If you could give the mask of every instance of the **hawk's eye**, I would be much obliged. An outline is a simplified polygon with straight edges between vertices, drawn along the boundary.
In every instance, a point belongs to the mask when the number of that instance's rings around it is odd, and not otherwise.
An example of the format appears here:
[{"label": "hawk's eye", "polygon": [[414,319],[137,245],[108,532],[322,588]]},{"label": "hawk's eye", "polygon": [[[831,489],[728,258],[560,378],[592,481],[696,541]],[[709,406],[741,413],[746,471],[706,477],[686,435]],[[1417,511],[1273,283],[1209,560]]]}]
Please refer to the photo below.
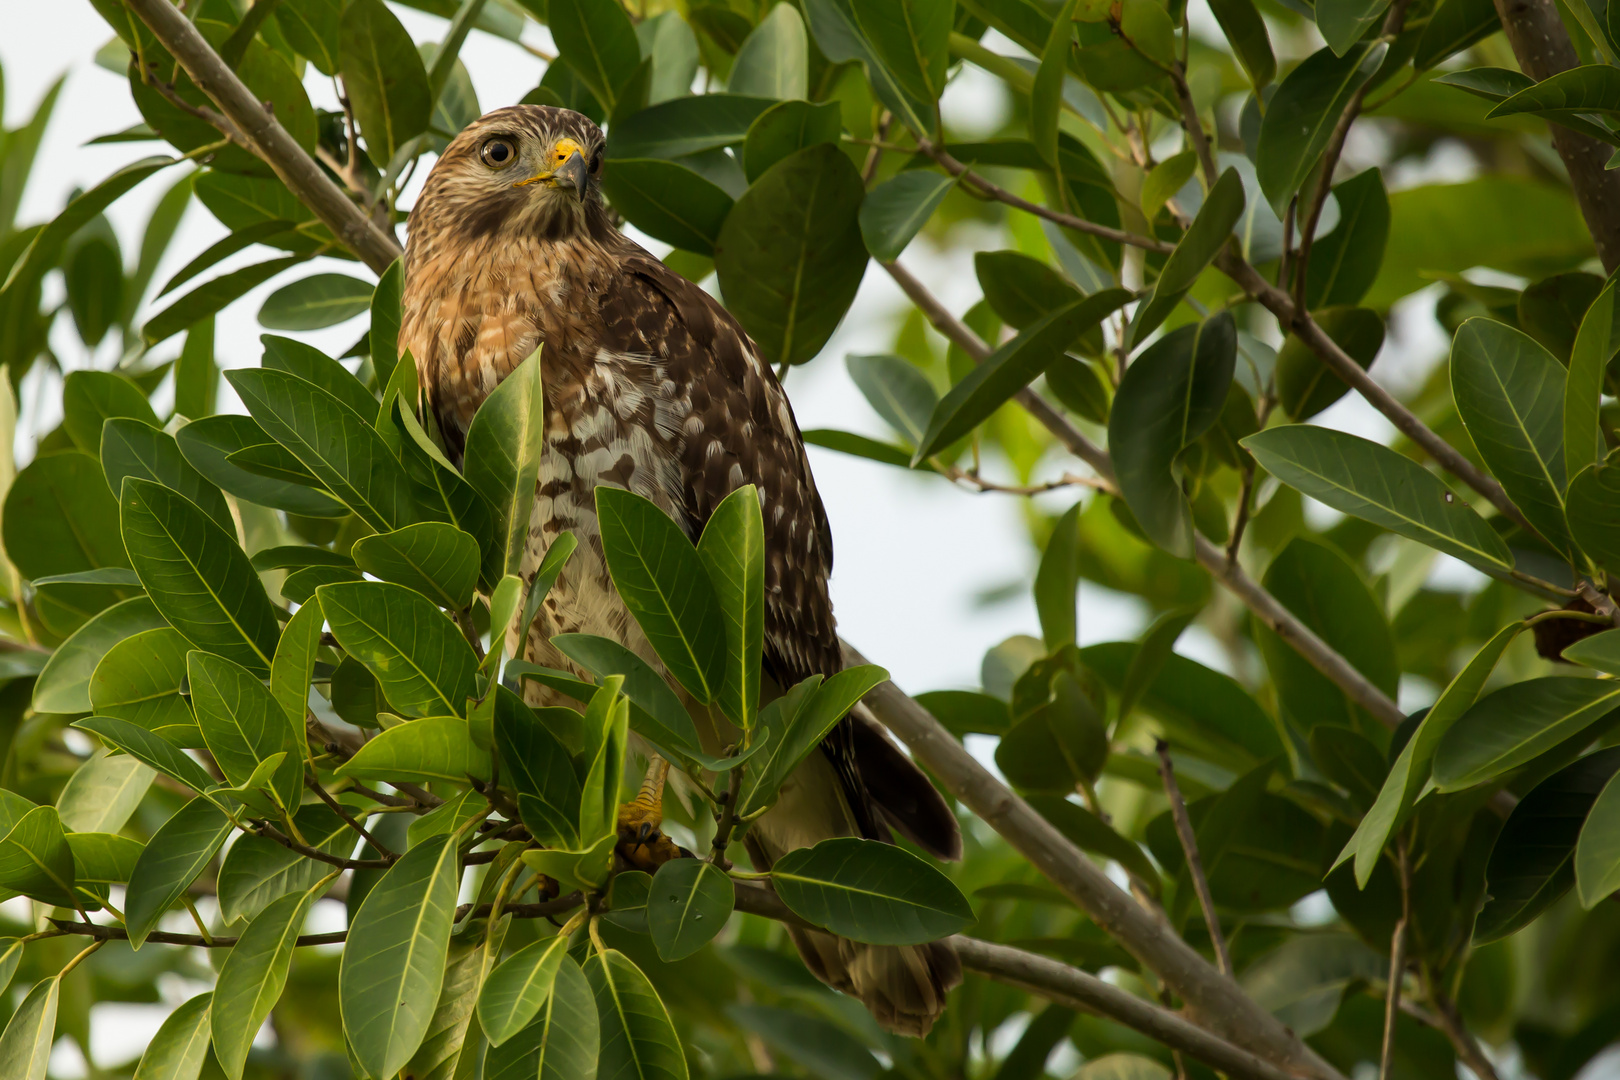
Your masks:
[{"label": "hawk's eye", "polygon": [[600,172],[603,161],[603,150],[597,149],[592,157],[590,167],[590,173],[595,174]]},{"label": "hawk's eye", "polygon": [[510,139],[503,137],[495,137],[485,141],[480,150],[481,160],[488,166],[494,169],[502,169],[511,164],[517,157],[516,147]]}]

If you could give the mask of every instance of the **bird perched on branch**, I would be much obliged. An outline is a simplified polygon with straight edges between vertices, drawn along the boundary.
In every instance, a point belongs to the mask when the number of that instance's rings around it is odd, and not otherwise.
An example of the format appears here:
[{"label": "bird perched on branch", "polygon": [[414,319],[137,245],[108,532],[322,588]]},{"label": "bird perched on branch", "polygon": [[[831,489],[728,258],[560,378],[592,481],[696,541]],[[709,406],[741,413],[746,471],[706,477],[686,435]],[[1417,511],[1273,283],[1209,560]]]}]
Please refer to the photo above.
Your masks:
[{"label": "bird perched on branch", "polygon": [[[619,232],[601,201],[604,134],[579,112],[541,106],[518,106],[490,112],[457,135],[436,163],[410,217],[400,346],[414,355],[424,396],[452,455],[459,454],[475,411],[501,380],[540,345],[547,428],[523,574],[530,581],[547,546],[567,530],[581,542],[548,596],[523,651],[534,662],[565,669],[574,666],[548,642],[553,634],[585,632],[622,640],[655,666],[658,659],[617,595],[607,571],[596,520],[594,490],[600,484],[629,489],[655,502],[695,540],[723,498],[750,483],[760,492],[765,534],[765,675],[777,692],[813,674],[829,676],[843,668],[827,584],[833,561],[830,531],[788,399],[754,344],[723,306]],[[784,786],[778,802],[746,834],[751,857],[763,869],[786,852],[841,835],[890,840],[892,828],[941,858],[960,858],[961,840],[952,811],[924,775],[874,724],[848,716]],[[808,967],[825,982],[862,1000],[884,1026],[901,1034],[924,1035],[943,1010],[946,993],[961,980],[959,962],[945,943],[903,947],[866,945],[795,928],[793,937]],[[706,750],[718,753],[725,733],[710,731]]]}]

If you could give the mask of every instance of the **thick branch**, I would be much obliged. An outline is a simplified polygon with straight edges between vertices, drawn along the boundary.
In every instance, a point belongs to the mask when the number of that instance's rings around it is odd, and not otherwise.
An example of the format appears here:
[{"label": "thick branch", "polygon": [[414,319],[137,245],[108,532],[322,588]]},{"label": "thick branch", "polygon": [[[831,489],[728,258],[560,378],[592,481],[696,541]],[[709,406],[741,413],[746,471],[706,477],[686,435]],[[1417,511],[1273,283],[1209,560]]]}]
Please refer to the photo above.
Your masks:
[{"label": "thick branch", "polygon": [[280,125],[270,108],[261,103],[170,0],[125,0],[128,5],[187,72],[195,84],[209,96],[295,196],[325,224],[339,240],[380,275],[403,253],[393,236],[378,228],[321,170],[319,166]]},{"label": "thick branch", "polygon": [[[1210,1031],[1265,1058],[1310,1077],[1339,1080],[1339,1074],[1187,944],[1119,887],[1051,824],[982,766],[931,714],[889,682],[883,682],[864,699],[872,713],[909,747],[914,757],[939,779],[944,787],[982,818],[1107,932],[1163,980],[1169,989],[1183,999],[1194,1017]],[[849,664],[865,663],[864,657],[846,644],[844,657]]]},{"label": "thick branch", "polygon": [[[1620,171],[1611,172],[1604,167],[1613,149],[1589,137],[1549,121],[1553,144],[1566,168],[1577,201],[1605,269],[1611,272],[1620,264]],[[1538,82],[1581,63],[1553,0],[1495,0],[1496,10],[1522,71]]]}]

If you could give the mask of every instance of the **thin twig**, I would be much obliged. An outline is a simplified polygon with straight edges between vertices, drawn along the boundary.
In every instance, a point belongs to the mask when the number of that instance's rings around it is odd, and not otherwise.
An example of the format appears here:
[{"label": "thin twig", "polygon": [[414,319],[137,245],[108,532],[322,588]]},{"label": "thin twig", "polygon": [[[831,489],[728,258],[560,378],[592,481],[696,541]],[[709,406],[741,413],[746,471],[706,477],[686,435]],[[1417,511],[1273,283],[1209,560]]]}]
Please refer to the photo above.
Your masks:
[{"label": "thin twig", "polygon": [[1597,589],[1590,581],[1583,579],[1575,586],[1578,596],[1591,605],[1598,614],[1606,618],[1616,626],[1620,626],[1620,610],[1611,598]]},{"label": "thin twig", "polygon": [[256,834],[269,839],[298,854],[323,863],[345,869],[388,869],[399,859],[398,855],[376,859],[349,859],[334,855],[309,845],[301,843],[284,834],[269,821],[253,821]]},{"label": "thin twig", "polygon": [[1213,187],[1218,177],[1218,170],[1208,136],[1198,116],[1185,75],[1185,71],[1181,64],[1177,64],[1169,73],[1179,102],[1183,127],[1195,152],[1204,176],[1206,187]]},{"label": "thin twig", "polygon": [[336,801],[314,776],[305,774],[306,786],[310,787],[326,805],[386,859],[397,859],[399,856],[380,841],[353,817],[346,808]]},{"label": "thin twig", "polygon": [[880,120],[875,139],[871,143],[862,172],[863,187],[870,187],[880,165],[889,129],[892,123],[892,114],[885,109]]},{"label": "thin twig", "polygon": [[1392,1080],[1395,1033],[1401,999],[1401,986],[1404,978],[1406,963],[1407,930],[1411,913],[1411,869],[1405,839],[1397,841],[1397,849],[1402,906],[1402,913],[1393,930],[1379,1074],[1380,1080]]},{"label": "thin twig", "polygon": [[1160,763],[1160,773],[1166,794],[1169,800],[1176,832],[1186,860],[1190,878],[1204,916],[1221,973],[1229,977],[1233,975],[1232,962],[1204,869],[1196,838],[1183,796],[1176,781],[1168,741],[1157,738],[1155,747]]},{"label": "thin twig", "polygon": [[727,790],[719,795],[720,812],[717,818],[717,826],[711,845],[710,862],[723,871],[732,868],[727,853],[737,821],[737,807],[742,791],[742,774],[747,765],[739,764],[732,767]]},{"label": "thin twig", "polygon": [[1446,1035],[1459,1059],[1471,1070],[1479,1080],[1500,1080],[1498,1073],[1466,1026],[1456,1006],[1437,984],[1437,980],[1430,974],[1425,978],[1429,985],[1429,996],[1440,1030]]}]

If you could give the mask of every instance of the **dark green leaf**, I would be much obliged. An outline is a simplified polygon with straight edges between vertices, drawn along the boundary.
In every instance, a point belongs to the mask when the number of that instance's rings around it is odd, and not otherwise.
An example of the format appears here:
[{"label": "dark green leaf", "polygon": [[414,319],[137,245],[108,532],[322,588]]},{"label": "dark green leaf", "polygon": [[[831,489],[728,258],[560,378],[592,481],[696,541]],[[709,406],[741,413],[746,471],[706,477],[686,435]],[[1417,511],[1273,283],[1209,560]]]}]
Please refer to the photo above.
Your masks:
[{"label": "dark green leaf", "polygon": [[491,971],[479,995],[477,1007],[480,1026],[492,1046],[499,1047],[526,1028],[549,998],[560,967],[567,957],[568,938],[560,934],[535,942],[518,951]]},{"label": "dark green leaf", "polygon": [[[255,917],[275,899],[307,890],[332,870],[327,864],[305,857],[265,837],[243,835],[234,842],[221,863],[217,883],[221,917],[228,922]],[[353,854],[358,839],[352,827],[329,808],[318,803],[301,806],[293,819],[310,846],[336,857],[347,858]]]},{"label": "dark green leaf", "polygon": [[159,299],[230,256],[254,244],[280,238],[294,230],[295,223],[284,218],[257,222],[237,230],[213,244],[175,273],[153,299]]},{"label": "dark green leaf", "polygon": [[595,997],[600,1023],[600,1058],[597,1071],[602,1080],[687,1080],[689,1073],[686,1058],[668,1011],[649,980],[631,960],[616,949],[597,951],[584,968]]},{"label": "dark green leaf", "polygon": [[534,1023],[501,1045],[491,1048],[485,1065],[484,1080],[595,1080],[598,1074],[599,1032],[598,1010],[590,984],[573,958],[565,956],[560,960],[553,987]]},{"label": "dark green leaf", "polygon": [[[1345,395],[1350,389],[1339,375],[1324,363],[1312,348],[1291,334],[1278,352],[1275,372],[1278,398],[1288,416],[1297,421],[1307,419],[1324,410]],[[1365,370],[1370,367],[1384,341],[1384,323],[1376,313],[1364,308],[1340,307],[1313,312],[1313,316],[1325,333]]]},{"label": "dark green leaf", "polygon": [[367,581],[324,585],[316,593],[333,635],[348,654],[366,666],[378,680],[390,704],[405,716],[460,716],[474,690],[476,660],[470,646],[451,621],[421,594],[394,584]]},{"label": "dark green leaf", "polygon": [[[100,464],[87,454],[74,451],[40,455],[17,475],[5,497],[3,535],[5,552],[22,577],[32,579],[91,570],[100,567],[124,567],[130,564],[117,532],[117,504],[98,477]],[[92,606],[80,619],[96,610]],[[63,596],[69,602],[79,598]]]},{"label": "dark green leaf", "polygon": [[[846,365],[852,380],[875,411],[910,444],[918,445],[924,437],[930,417],[938,403],[938,394],[928,376],[914,364],[898,356],[888,355],[861,356],[852,354],[846,358]],[[900,464],[909,464],[909,458]]]},{"label": "dark green leaf", "polygon": [[968,691],[942,690],[916,695],[915,700],[925,708],[953,734],[960,737],[970,734],[1002,735],[1011,724],[1007,703],[987,694]]},{"label": "dark green leaf", "polygon": [[809,63],[807,34],[803,20],[794,6],[777,4],[749,35],[736,54],[726,85],[732,93],[753,95],[781,100],[802,99],[808,96]]},{"label": "dark green leaf", "polygon": [[1570,533],[1582,552],[1606,569],[1620,569],[1620,503],[1620,461],[1606,459],[1602,462],[1583,468],[1570,482],[1567,494],[1566,514]]},{"label": "dark green leaf", "polygon": [[1620,785],[1611,778],[1596,797],[1581,829],[1574,855],[1574,868],[1578,895],[1584,908],[1590,909],[1620,888]]},{"label": "dark green leaf", "polygon": [[1567,474],[1573,479],[1581,470],[1602,460],[1606,450],[1599,423],[1601,398],[1606,367],[1620,348],[1620,293],[1611,281],[1589,307],[1577,333],[1571,353],[1564,400],[1564,455]]},{"label": "dark green leaf", "polygon": [[346,517],[349,509],[322,491],[265,477],[232,463],[229,456],[249,447],[278,446],[250,417],[235,415],[216,415],[187,424],[175,434],[176,442],[187,461],[207,479],[229,493],[261,506],[307,517]]},{"label": "dark green leaf", "polygon": [[63,425],[74,444],[81,450],[94,457],[99,457],[103,425],[107,419],[117,417],[133,418],[155,428],[159,426],[159,421],[145,395],[133,381],[114,372],[83,370],[69,373],[63,381],[62,392]]},{"label": "dark green leaf", "polygon": [[1315,19],[1324,39],[1336,55],[1341,57],[1364,36],[1365,32],[1382,19],[1389,0],[1320,0],[1315,11]]},{"label": "dark green leaf", "polygon": [[1415,70],[1426,71],[1452,55],[1488,37],[1499,29],[1501,24],[1493,4],[1482,0],[1443,0],[1435,9],[1421,35],[1413,59]]},{"label": "dark green leaf", "polygon": [[772,882],[786,904],[802,918],[852,940],[891,945],[921,944],[961,931],[974,921],[973,911],[956,886],[926,862],[899,848],[876,841],[839,837],[787,853],[772,868]]},{"label": "dark green leaf", "polygon": [[478,544],[472,537],[450,525],[426,521],[392,532],[367,537],[354,544],[354,561],[360,570],[378,579],[415,589],[440,606],[458,610],[468,606],[477,580],[479,558]]},{"label": "dark green leaf", "polygon": [[108,716],[92,716],[75,722],[74,726],[93,733],[109,745],[124,752],[200,793],[216,787],[215,781],[196,761],[174,745],[146,729],[128,721]]},{"label": "dark green leaf", "polygon": [[1108,756],[1109,746],[1105,721],[1077,681],[1067,672],[1059,672],[1051,681],[1051,700],[1016,721],[1001,739],[994,757],[999,768],[1016,787],[1029,791],[1068,792],[1095,781]]},{"label": "dark green leaf", "polygon": [[879,261],[892,261],[898,258],[918,232],[925,226],[956,182],[951,175],[925,170],[908,170],[879,185],[864,196],[858,219],[866,249]]},{"label": "dark green leaf", "polygon": [[1252,86],[1258,91],[1272,80],[1276,71],[1276,63],[1266,26],[1253,0],[1212,0],[1210,7],[1236,56],[1248,75]]},{"label": "dark green leaf", "polygon": [[1382,44],[1357,43],[1338,57],[1331,49],[1323,48],[1305,59],[1282,81],[1267,107],[1260,129],[1257,170],[1260,186],[1279,218],[1320,157],[1347,102],[1378,68],[1388,47]]},{"label": "dark green leaf", "polygon": [[1434,751],[1433,779],[1441,792],[1457,791],[1492,779],[1531,760],[1607,716],[1620,702],[1620,687],[1608,681],[1562,677],[1542,677],[1508,685],[1480,699],[1449,728]]},{"label": "dark green leaf", "polygon": [[641,61],[640,46],[629,18],[619,6],[576,0],[557,0],[548,4],[549,26],[559,52],[570,68],[605,107],[613,110],[621,90],[632,77]]},{"label": "dark green leaf", "polygon": [[156,482],[187,497],[224,529],[234,533],[235,524],[219,488],[209,482],[186,460],[173,437],[139,419],[108,419],[104,426],[100,450],[103,470],[112,493],[121,492],[123,479],[129,476]]},{"label": "dark green leaf", "polygon": [[734,1003],[726,1008],[726,1015],[747,1030],[757,1035],[772,1049],[821,1080],[877,1080],[884,1070],[873,1054],[843,1027],[828,1020],[796,1010],[753,1004]]},{"label": "dark green leaf", "polygon": [[226,814],[206,798],[198,797],[185,804],[154,833],[137,862],[126,893],[125,923],[132,945],[138,949],[172,904],[177,902],[216,854],[233,828]]},{"label": "dark green leaf", "polygon": [[745,815],[769,804],[800,763],[817,749],[838,723],[864,695],[888,677],[886,670],[869,664],[845,669],[824,682],[816,676],[799,683],[760,714],[764,732],[756,737],[751,752],[759,751],[763,740],[763,753],[756,765],[750,767],[740,804]]},{"label": "dark green leaf", "polygon": [[150,317],[142,328],[142,338],[149,348],[215,314],[243,295],[287,269],[307,260],[307,255],[293,255],[244,267],[208,281],[173,302],[169,307]]},{"label": "dark green leaf", "polygon": [[280,767],[275,768],[272,793],[280,809],[290,813],[298,808],[303,790],[302,723],[296,727],[259,678],[226,659],[194,651],[186,659],[192,701],[204,742],[229,783],[234,786],[244,786],[270,757],[279,753],[287,754]]},{"label": "dark green leaf", "polygon": [[518,573],[527,548],[529,526],[543,443],[543,400],[540,350],[535,351],[497,386],[480,407],[467,434],[464,469],[467,480],[493,511],[493,543],[486,552],[481,576],[490,588],[505,575]]},{"label": "dark green leaf", "polygon": [[326,273],[304,278],[278,289],[266,299],[259,312],[258,319],[261,325],[271,329],[300,331],[320,329],[342,323],[370,309],[374,287],[370,284],[347,275]]},{"label": "dark green leaf", "polygon": [[802,432],[803,441],[807,444],[905,469],[910,469],[911,451],[852,433],[827,429],[811,429]]},{"label": "dark green leaf", "polygon": [[[900,100],[886,103],[904,123],[919,135],[933,135],[938,121],[938,100],[945,87],[948,37],[953,23],[954,5],[946,0],[866,0],[848,5],[871,53],[891,80]],[[884,97],[885,86],[874,78],[874,88],[880,98]]]},{"label": "dark green leaf", "polygon": [[342,11],[338,43],[338,60],[360,132],[375,163],[384,167],[404,144],[428,128],[432,105],[425,67],[408,32],[380,0],[351,0]]},{"label": "dark green leaf", "polygon": [[373,422],[378,410],[377,400],[364,384],[338,361],[304,342],[278,335],[265,334],[260,339],[264,347],[263,367],[288,372],[312,383],[336,397],[364,421]]},{"label": "dark green leaf", "polygon": [[1312,309],[1359,303],[1378,275],[1390,229],[1390,207],[1380,171],[1376,168],[1367,170],[1331,189],[1340,211],[1339,221],[1332,231],[1317,238],[1312,247],[1307,280],[1307,304]]},{"label": "dark green leaf", "polygon": [[986,301],[997,316],[1009,325],[1019,329],[1024,329],[1055,310],[1072,304],[1083,298],[1080,290],[1045,262],[1017,251],[978,252],[974,258],[975,271]]},{"label": "dark green leaf", "polygon": [[1139,345],[1164,322],[1231,237],[1232,230],[1242,216],[1246,201],[1241,177],[1235,168],[1228,168],[1210,190],[1195,218],[1164,264],[1149,300],[1140,307],[1132,320],[1130,333],[1133,345]]},{"label": "dark green leaf", "polygon": [[1031,794],[1025,800],[1081,850],[1115,860],[1129,871],[1153,886],[1157,885],[1159,877],[1151,862],[1136,843],[1124,837],[1103,820],[1085,808],[1060,796]]},{"label": "dark green leaf", "polygon": [[[748,127],[741,155],[746,178],[751,184],[779,161],[802,149],[822,143],[838,143],[843,121],[836,102],[781,101],[774,104],[759,114]],[[867,237],[869,249],[871,238],[862,216],[862,231]],[[704,100],[716,97],[709,94]]]},{"label": "dark green leaf", "polygon": [[295,944],[315,897],[311,891],[286,895],[271,903],[250,924],[226,956],[213,993],[218,1007],[210,1010],[210,1031],[213,1049],[227,1078],[240,1080],[253,1039],[280,998],[289,976]]},{"label": "dark green leaf", "polygon": [[672,859],[661,866],[653,878],[647,902],[647,924],[660,958],[666,962],[681,960],[694,953],[723,929],[735,903],[735,890],[729,877],[712,863],[696,859]]},{"label": "dark green leaf", "polygon": [[1035,575],[1033,594],[1046,648],[1050,653],[1077,640],[1080,557],[1079,520],[1082,504],[1077,502],[1055,522]]},{"label": "dark green leaf", "polygon": [[607,166],[602,179],[603,191],[614,208],[641,231],[682,249],[712,255],[734,201],[724,190],[686,166],[674,162],[650,158],[615,158]]},{"label": "dark green leaf", "polygon": [[1590,113],[1620,114],[1620,71],[1603,64],[1593,64],[1573,68],[1553,74],[1534,85],[1518,91],[1499,104],[1487,114],[1488,118],[1528,113],[1556,120],[1569,114]]},{"label": "dark green leaf", "polygon": [[728,495],[712,513],[696,546],[699,559],[707,571],[719,605],[725,636],[724,678],[714,697],[724,715],[745,730],[752,726],[759,706],[764,617],[764,534],[760,492],[752,485],[743,485]]}]

